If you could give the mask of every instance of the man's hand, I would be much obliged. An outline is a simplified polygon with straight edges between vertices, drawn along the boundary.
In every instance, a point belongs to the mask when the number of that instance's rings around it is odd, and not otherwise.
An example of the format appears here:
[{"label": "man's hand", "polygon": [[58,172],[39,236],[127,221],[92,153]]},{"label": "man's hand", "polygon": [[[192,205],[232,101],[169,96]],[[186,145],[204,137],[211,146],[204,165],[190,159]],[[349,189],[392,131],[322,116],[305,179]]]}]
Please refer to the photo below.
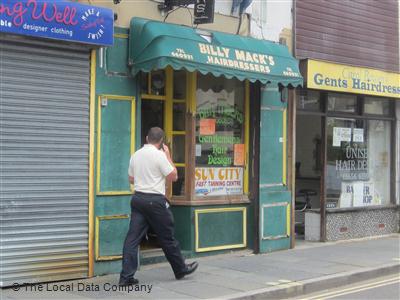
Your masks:
[{"label": "man's hand", "polygon": [[167,155],[167,157],[170,157],[170,151],[167,145],[163,143],[162,145],[163,149],[163,150]]},{"label": "man's hand", "polygon": [[174,170],[168,175],[167,175],[166,179],[173,182],[177,181],[178,177],[177,170],[172,160],[168,146],[163,143],[163,149],[168,160],[174,168]]}]

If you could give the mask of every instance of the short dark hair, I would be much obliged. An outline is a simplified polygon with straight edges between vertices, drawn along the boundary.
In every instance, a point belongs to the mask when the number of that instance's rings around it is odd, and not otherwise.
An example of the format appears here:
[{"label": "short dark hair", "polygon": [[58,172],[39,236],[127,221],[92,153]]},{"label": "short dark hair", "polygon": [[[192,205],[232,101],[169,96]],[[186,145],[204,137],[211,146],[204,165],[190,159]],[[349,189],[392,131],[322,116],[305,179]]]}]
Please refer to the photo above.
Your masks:
[{"label": "short dark hair", "polygon": [[161,128],[157,127],[152,127],[148,132],[147,137],[148,139],[148,143],[153,144],[157,144],[161,142],[164,138],[164,132]]}]

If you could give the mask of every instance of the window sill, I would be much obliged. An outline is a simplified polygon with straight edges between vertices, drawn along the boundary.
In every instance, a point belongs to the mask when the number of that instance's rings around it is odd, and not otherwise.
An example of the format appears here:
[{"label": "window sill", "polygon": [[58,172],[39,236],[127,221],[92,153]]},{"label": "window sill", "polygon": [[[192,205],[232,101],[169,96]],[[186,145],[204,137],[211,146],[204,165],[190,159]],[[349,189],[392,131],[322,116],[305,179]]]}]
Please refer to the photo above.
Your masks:
[{"label": "window sill", "polygon": [[238,204],[247,204],[251,202],[248,196],[249,195],[232,195],[230,196],[217,196],[203,197],[195,196],[193,200],[191,201],[186,200],[186,197],[182,196],[173,196],[171,200],[171,204],[174,205],[196,206],[199,205],[215,205]]},{"label": "window sill", "polygon": [[[329,214],[336,213],[340,213],[353,212],[371,210],[369,211],[376,210],[392,209],[396,208],[399,209],[400,205],[394,204],[389,204],[385,205],[380,205],[370,206],[360,207],[340,208],[330,209],[326,209],[326,213]],[[317,209],[312,209],[310,210],[306,210],[306,212],[315,213],[319,214],[321,210]]]}]

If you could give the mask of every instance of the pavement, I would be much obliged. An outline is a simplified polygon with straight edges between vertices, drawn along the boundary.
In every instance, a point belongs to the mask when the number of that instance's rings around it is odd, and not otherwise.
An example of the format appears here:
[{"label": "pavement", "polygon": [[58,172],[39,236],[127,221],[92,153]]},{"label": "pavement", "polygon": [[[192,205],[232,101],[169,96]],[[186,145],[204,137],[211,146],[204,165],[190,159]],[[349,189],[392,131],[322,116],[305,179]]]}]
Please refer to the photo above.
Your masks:
[{"label": "pavement", "polygon": [[118,285],[118,275],[116,274],[81,280],[68,281],[30,286],[18,286],[0,290],[0,299],[130,299],[251,299],[285,299],[341,286],[392,274],[400,275],[400,234],[395,234],[377,238],[370,238],[347,241],[323,243],[315,243],[299,242],[294,249],[280,251],[264,254],[254,254],[249,251],[241,251],[220,255],[209,256],[196,259],[199,263],[199,268],[195,273],[179,281],[175,279],[170,266],[166,263],[144,266],[137,272],[136,276],[140,281],[139,285],[122,290]]}]

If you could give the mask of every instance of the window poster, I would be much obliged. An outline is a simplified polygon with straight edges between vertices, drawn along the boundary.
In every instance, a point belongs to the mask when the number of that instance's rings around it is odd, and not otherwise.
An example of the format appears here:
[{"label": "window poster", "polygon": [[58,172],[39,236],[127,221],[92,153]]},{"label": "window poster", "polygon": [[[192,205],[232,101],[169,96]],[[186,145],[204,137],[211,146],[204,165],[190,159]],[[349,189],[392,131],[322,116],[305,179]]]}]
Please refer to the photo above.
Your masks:
[{"label": "window poster", "polygon": [[243,168],[237,167],[233,167],[229,168],[195,168],[195,194],[199,196],[208,196],[231,195],[238,195],[243,194]]},{"label": "window poster", "polygon": [[373,182],[368,182],[359,181],[355,182],[342,182],[340,200],[340,208],[353,207],[367,206],[374,205],[380,205],[381,203],[380,198],[376,190]]},{"label": "window poster", "polygon": [[364,129],[360,128],[354,128],[353,131],[353,142],[364,143]]},{"label": "window poster", "polygon": [[196,156],[196,165],[204,167],[219,167],[244,166],[244,134],[243,130],[244,120],[243,107],[237,105],[234,97],[234,93],[223,90],[217,93],[213,93],[209,91],[205,92],[201,90],[197,92],[197,129],[196,144],[201,145],[202,152],[200,156]]},{"label": "window poster", "polygon": [[199,196],[238,195],[243,194],[243,175],[245,163],[245,151],[244,110],[245,96],[243,83],[233,79],[227,79],[223,77],[201,76],[198,77],[198,88],[196,92],[196,146],[195,193]]},{"label": "window poster", "polygon": [[353,187],[352,183],[344,182],[342,182],[341,185],[340,205],[341,208],[345,208],[352,207],[353,205]]},{"label": "window poster", "polygon": [[195,150],[195,154],[197,158],[198,157],[201,156],[202,150],[201,144],[196,144]]},{"label": "window poster", "polygon": [[234,147],[234,165],[237,166],[243,166],[245,163],[245,145],[243,144],[235,144]]},{"label": "window poster", "polygon": [[346,142],[350,142],[351,140],[351,133],[352,129],[351,128],[335,127],[333,129],[333,145],[334,147],[338,147],[340,146],[342,141]]},{"label": "window poster", "polygon": [[200,119],[200,135],[213,135],[215,134],[215,130],[216,120],[214,119]]}]

